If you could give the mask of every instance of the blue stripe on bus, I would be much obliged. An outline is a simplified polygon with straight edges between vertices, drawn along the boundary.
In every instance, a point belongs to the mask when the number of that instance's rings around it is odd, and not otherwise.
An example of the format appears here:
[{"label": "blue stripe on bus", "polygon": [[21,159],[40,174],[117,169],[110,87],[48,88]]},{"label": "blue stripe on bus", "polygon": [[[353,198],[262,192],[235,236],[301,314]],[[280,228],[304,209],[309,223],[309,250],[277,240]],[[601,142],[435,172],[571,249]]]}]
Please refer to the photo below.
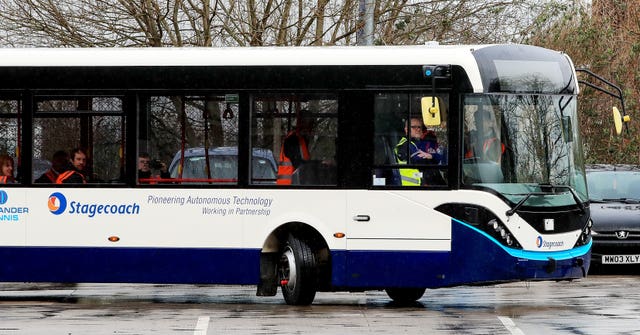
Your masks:
[{"label": "blue stripe on bus", "polygon": [[88,247],[1,247],[0,252],[0,281],[59,282],[123,282],[146,283],[202,283],[231,284],[257,284],[259,279],[259,269],[260,249],[207,249],[165,248],[110,248]]}]

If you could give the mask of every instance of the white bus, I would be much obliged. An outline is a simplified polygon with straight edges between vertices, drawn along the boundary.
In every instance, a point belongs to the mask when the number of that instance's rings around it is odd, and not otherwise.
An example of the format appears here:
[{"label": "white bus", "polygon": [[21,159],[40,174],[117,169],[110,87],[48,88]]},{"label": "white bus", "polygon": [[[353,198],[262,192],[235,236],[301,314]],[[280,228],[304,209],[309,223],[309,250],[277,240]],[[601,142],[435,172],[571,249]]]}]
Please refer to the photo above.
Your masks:
[{"label": "white bus", "polygon": [[[577,110],[578,81],[571,60],[563,53],[527,45],[352,47],[52,49],[0,49],[0,150],[15,158],[17,183],[0,185],[0,281],[178,283],[257,285],[257,295],[274,296],[279,286],[287,304],[311,304],[317,292],[383,290],[394,300],[403,302],[419,300],[427,288],[533,280],[569,280],[586,277],[590,261],[590,219]],[[85,184],[36,183],[56,152],[80,148],[86,153]],[[286,136],[297,131],[304,136],[307,154],[295,167],[288,184],[278,182],[281,149]],[[148,152],[153,176],[138,178],[139,157]],[[303,116],[312,121],[302,133]],[[406,158],[417,153],[429,154],[421,159]]]}]

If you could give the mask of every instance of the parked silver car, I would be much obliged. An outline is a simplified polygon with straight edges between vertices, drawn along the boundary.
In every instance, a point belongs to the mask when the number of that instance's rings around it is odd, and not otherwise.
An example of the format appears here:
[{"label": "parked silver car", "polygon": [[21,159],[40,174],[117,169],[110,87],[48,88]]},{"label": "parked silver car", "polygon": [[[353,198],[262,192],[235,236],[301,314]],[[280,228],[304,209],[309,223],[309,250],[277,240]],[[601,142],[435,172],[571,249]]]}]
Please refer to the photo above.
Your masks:
[{"label": "parked silver car", "polygon": [[[207,176],[206,167],[205,149],[201,147],[197,148],[189,148],[185,150],[180,184],[232,184],[237,182],[238,175],[238,152],[237,147],[220,147],[210,148],[208,153],[210,174]],[[252,184],[275,184],[276,180],[277,165],[271,150],[255,148],[253,149],[251,169]],[[179,150],[175,155],[169,167],[168,171],[172,178],[179,178],[179,165],[181,158],[181,153]]]}]

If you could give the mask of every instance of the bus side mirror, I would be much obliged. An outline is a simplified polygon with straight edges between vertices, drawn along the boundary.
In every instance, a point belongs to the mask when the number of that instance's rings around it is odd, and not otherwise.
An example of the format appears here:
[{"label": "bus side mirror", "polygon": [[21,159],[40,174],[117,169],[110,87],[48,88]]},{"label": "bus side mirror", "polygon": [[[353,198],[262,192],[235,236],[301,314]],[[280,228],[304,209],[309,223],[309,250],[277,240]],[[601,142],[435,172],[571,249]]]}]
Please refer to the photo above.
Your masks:
[{"label": "bus side mirror", "polygon": [[441,124],[441,119],[439,99],[436,97],[421,97],[421,110],[424,124],[427,126],[437,126]]},{"label": "bus side mirror", "polygon": [[630,121],[630,117],[627,115],[623,116],[620,112],[617,107],[613,106],[613,118],[615,129],[617,135],[620,135],[622,131],[622,125],[625,123]]}]

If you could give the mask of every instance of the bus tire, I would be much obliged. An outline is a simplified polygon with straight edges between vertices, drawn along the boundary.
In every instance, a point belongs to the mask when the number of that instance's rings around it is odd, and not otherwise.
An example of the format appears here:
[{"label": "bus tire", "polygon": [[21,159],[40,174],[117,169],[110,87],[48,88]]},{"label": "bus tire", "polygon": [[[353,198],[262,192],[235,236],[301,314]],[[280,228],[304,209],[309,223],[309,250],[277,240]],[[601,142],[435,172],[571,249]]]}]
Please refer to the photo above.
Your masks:
[{"label": "bus tire", "polygon": [[278,266],[279,280],[280,286],[286,303],[290,305],[309,305],[313,302],[318,286],[318,279],[316,259],[313,251],[306,242],[290,235],[281,254],[280,261]]},{"label": "bus tire", "polygon": [[424,288],[387,288],[385,291],[390,298],[396,303],[401,304],[410,304],[415,302],[423,296],[426,289]]}]

